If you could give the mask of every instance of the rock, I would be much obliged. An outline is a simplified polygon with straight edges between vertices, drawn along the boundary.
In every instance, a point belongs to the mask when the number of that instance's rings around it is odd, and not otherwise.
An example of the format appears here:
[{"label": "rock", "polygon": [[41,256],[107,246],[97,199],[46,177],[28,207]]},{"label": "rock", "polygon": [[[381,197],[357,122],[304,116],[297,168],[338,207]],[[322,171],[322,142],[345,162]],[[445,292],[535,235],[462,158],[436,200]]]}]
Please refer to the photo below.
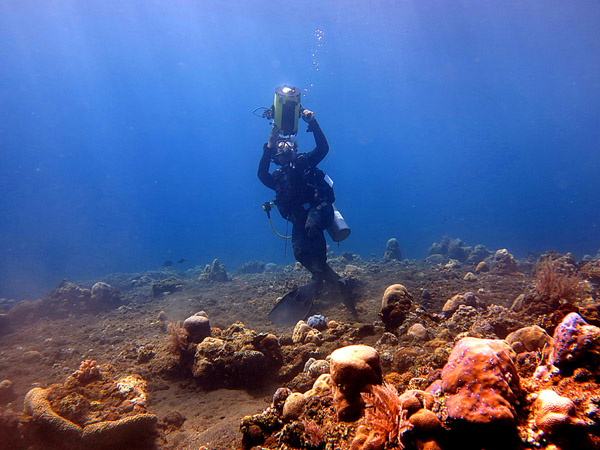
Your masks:
[{"label": "rock", "polygon": [[446,402],[449,418],[474,423],[488,423],[493,422],[512,423],[516,417],[514,407],[521,391],[519,378],[514,361],[516,354],[508,344],[502,340],[482,339],[467,337],[459,340],[451,352],[448,362],[442,370],[442,387],[446,397]]},{"label": "rock", "polygon": [[474,326],[478,318],[477,310],[473,306],[460,305],[458,309],[445,323],[447,330],[454,335],[467,332]]},{"label": "rock", "polygon": [[283,412],[282,417],[284,421],[290,421],[298,419],[306,409],[307,400],[303,393],[292,393],[286,398],[283,408]]},{"label": "rock", "polygon": [[91,299],[93,306],[100,309],[114,307],[120,305],[121,301],[120,296],[120,291],[119,289],[108,284],[103,282],[97,282],[92,286],[91,293]]},{"label": "rock", "polygon": [[184,320],[183,325],[184,329],[188,332],[188,337],[190,342],[197,343],[202,342],[202,340],[211,335],[211,331],[209,319],[207,318],[205,313],[203,311],[195,314],[191,316]]},{"label": "rock", "polygon": [[481,303],[478,297],[472,292],[468,292],[463,294],[457,294],[447,300],[442,309],[442,313],[446,316],[449,317],[457,311],[461,305],[476,307],[482,307]]},{"label": "rock", "polygon": [[268,263],[265,265],[265,269],[264,271],[269,273],[273,273],[281,271],[281,268],[276,264],[272,263]]},{"label": "rock", "polygon": [[359,393],[367,391],[369,385],[382,384],[382,370],[378,353],[374,348],[364,345],[352,345],[337,349],[330,355],[330,365],[331,377],[334,387],[334,405],[339,419],[345,421],[355,421],[361,416],[364,406],[364,401]]},{"label": "rock", "polygon": [[471,264],[478,264],[478,265],[482,262],[493,253],[487,249],[484,245],[476,244],[470,253],[466,261]]},{"label": "rock", "polygon": [[14,386],[11,380],[7,379],[0,381],[0,405],[2,405],[10,402],[16,398],[16,395],[14,390]]},{"label": "rock", "polygon": [[402,255],[398,241],[394,238],[392,238],[387,241],[386,248],[383,258],[386,261],[391,261],[395,260],[400,261],[402,260]]},{"label": "rock", "polygon": [[317,378],[312,387],[312,388],[305,393],[305,397],[308,399],[313,396],[320,396],[331,395],[333,387],[333,383],[331,379],[331,375],[328,373],[322,374]]},{"label": "rock", "polygon": [[313,360],[313,362],[307,367],[305,371],[310,377],[314,379],[318,378],[321,374],[328,374],[330,371],[330,365],[329,361],[325,360]]},{"label": "rock", "polygon": [[265,263],[260,261],[250,261],[243,264],[238,271],[239,273],[244,274],[254,274],[263,273],[265,270]]},{"label": "rock", "polygon": [[164,416],[163,421],[166,424],[176,429],[178,429],[182,426],[186,419],[186,417],[180,412],[175,410],[171,410]]},{"label": "rock", "polygon": [[509,253],[507,249],[501,249],[496,251],[493,262],[493,270],[501,274],[508,274],[517,272],[518,268],[517,263],[513,256]]},{"label": "rock", "polygon": [[381,310],[379,314],[383,322],[388,329],[398,328],[404,321],[413,304],[413,297],[403,285],[399,284],[395,284],[388,287],[383,294]]},{"label": "rock", "polygon": [[165,279],[156,281],[152,283],[152,288],[153,296],[157,297],[164,293],[172,293],[181,290],[183,287],[183,281],[173,276],[172,276]]},{"label": "rock", "polygon": [[8,332],[10,322],[8,314],[4,313],[0,313],[0,334],[2,334]]},{"label": "rock", "polygon": [[412,325],[407,332],[407,336],[408,335],[418,340],[425,341],[428,339],[428,334],[426,329],[422,324],[418,323]]},{"label": "rock", "polygon": [[479,274],[482,273],[488,272],[490,271],[490,267],[489,264],[484,261],[482,261],[478,263],[475,269],[475,273]]},{"label": "rock", "polygon": [[284,405],[286,400],[292,392],[289,388],[285,387],[281,387],[276,390],[273,396],[271,406],[280,414],[282,414]]},{"label": "rock", "polygon": [[522,328],[509,334],[505,339],[511,346],[516,353],[538,351],[550,346],[552,342],[552,338],[548,335],[544,329],[536,325]]},{"label": "rock", "polygon": [[478,281],[478,279],[475,274],[474,274],[471,272],[467,272],[463,278],[464,281],[470,282],[474,282]]},{"label": "rock", "polygon": [[440,254],[459,261],[462,262],[466,262],[471,252],[472,248],[468,246],[460,239],[451,239],[446,235],[439,244],[437,243],[432,244],[429,250],[429,255]]}]

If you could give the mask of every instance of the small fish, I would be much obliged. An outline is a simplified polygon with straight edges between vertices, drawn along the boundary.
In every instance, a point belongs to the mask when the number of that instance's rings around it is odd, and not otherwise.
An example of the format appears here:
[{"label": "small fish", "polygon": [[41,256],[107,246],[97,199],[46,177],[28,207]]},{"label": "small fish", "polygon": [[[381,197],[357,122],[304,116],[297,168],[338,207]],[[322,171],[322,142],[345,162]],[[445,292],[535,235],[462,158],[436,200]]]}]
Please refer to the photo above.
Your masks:
[{"label": "small fish", "polygon": [[164,268],[165,267],[169,267],[173,265],[173,262],[169,260],[168,260],[163,263]]},{"label": "small fish", "polygon": [[185,259],[181,259],[176,262],[179,264],[181,264],[187,262],[187,260]]}]

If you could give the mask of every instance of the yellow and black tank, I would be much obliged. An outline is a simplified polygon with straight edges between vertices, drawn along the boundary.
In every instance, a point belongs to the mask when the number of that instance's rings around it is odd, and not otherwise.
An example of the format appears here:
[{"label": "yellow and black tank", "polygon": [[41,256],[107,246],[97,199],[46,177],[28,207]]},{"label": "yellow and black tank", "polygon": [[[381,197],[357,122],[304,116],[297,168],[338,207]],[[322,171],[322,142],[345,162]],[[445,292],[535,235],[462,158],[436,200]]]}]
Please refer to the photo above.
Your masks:
[{"label": "yellow and black tank", "polygon": [[298,128],[298,120],[300,115],[301,107],[300,103],[301,93],[300,89],[296,87],[287,85],[282,85],[275,88],[275,95],[273,109],[273,115],[274,123],[280,130],[280,134],[285,136],[290,135],[296,135]]}]

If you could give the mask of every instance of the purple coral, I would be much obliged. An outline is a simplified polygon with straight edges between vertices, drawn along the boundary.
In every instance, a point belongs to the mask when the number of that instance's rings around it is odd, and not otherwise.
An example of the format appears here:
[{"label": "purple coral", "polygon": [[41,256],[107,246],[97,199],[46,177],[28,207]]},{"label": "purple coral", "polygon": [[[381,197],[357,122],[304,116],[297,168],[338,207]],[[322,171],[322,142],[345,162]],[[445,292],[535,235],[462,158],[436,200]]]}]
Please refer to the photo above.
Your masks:
[{"label": "purple coral", "polygon": [[550,355],[549,362],[560,369],[563,374],[568,374],[578,367],[585,367],[591,370],[595,373],[599,371],[598,366],[600,362],[600,328],[590,325],[576,313],[569,313],[556,328],[553,336],[554,344]]}]

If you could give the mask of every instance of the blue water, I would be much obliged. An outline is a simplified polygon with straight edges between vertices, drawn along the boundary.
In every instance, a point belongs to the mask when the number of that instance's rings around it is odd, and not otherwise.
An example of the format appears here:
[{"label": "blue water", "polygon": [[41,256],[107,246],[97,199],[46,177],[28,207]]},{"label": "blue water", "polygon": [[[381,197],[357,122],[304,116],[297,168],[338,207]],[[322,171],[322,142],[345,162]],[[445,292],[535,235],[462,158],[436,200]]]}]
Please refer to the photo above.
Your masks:
[{"label": "blue water", "polygon": [[[351,237],[333,250],[382,255],[388,237],[398,237],[405,258],[424,258],[430,245],[447,235],[519,255],[553,249],[582,256],[600,249],[600,4],[596,1],[314,1],[292,2],[252,1],[57,1],[1,0],[0,9],[0,297],[34,298],[66,277],[72,280],[97,278],[118,271],[135,272],[159,267],[166,260],[188,259],[185,268],[219,259],[231,270],[251,259],[289,264],[294,258],[284,259],[284,243],[271,232],[260,204],[274,196],[256,177],[257,164],[270,129],[267,121],[251,114],[255,106],[271,106],[274,87],[285,82],[308,90],[301,103],[315,112],[331,145],[331,157],[323,167],[335,181],[336,203],[353,229]],[[312,150],[313,141],[301,124],[300,149]],[[286,224],[275,214],[275,226],[283,233]]]}]

